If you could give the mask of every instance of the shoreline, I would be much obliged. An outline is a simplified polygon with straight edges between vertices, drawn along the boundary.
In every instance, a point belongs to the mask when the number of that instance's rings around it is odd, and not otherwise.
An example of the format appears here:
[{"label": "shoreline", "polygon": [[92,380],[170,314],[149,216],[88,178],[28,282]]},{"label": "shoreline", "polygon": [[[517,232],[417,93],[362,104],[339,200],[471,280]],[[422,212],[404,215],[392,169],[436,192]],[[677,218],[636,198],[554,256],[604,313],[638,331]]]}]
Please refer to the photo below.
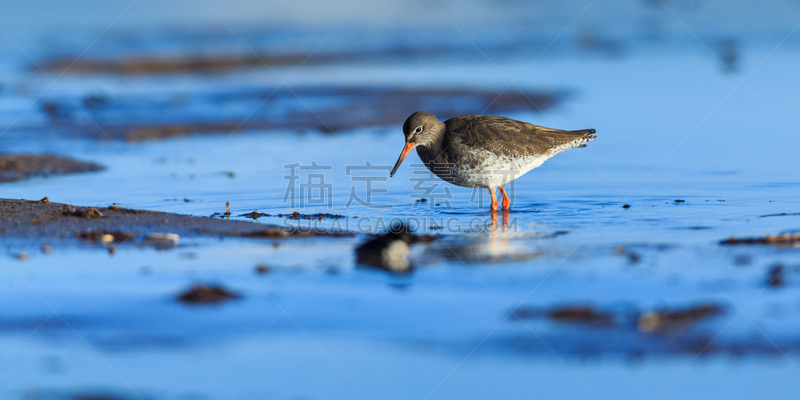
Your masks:
[{"label": "shoreline", "polygon": [[283,226],[246,221],[193,216],[162,212],[128,209],[117,206],[103,207],[73,206],[69,204],[50,202],[48,198],[40,200],[9,199],[1,198],[0,203],[0,240],[7,241],[13,240],[34,241],[36,245],[44,244],[95,241],[119,243],[140,243],[162,234],[173,234],[182,237],[231,237],[265,239],[281,239],[295,237],[354,237],[353,232],[292,229]]}]

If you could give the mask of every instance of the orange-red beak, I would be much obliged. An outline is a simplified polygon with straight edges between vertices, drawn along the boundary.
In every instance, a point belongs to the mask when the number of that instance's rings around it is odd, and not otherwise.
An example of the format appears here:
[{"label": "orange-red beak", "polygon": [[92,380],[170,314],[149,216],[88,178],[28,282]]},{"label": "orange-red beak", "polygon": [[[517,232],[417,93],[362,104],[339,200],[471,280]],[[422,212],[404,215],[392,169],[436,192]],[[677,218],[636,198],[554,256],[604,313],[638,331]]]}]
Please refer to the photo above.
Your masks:
[{"label": "orange-red beak", "polygon": [[398,160],[395,165],[390,174],[390,177],[392,177],[403,161],[404,159],[408,154],[416,145],[415,143],[406,143]]}]

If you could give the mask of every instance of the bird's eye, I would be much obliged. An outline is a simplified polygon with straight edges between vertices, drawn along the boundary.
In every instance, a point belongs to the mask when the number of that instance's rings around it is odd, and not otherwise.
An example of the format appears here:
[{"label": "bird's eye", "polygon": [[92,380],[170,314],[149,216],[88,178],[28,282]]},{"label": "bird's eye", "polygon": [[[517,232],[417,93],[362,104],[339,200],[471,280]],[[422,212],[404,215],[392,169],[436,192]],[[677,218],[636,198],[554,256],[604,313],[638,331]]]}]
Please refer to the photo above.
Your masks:
[{"label": "bird's eye", "polygon": [[414,133],[421,133],[423,128],[421,127],[423,126],[419,126],[415,129]]}]

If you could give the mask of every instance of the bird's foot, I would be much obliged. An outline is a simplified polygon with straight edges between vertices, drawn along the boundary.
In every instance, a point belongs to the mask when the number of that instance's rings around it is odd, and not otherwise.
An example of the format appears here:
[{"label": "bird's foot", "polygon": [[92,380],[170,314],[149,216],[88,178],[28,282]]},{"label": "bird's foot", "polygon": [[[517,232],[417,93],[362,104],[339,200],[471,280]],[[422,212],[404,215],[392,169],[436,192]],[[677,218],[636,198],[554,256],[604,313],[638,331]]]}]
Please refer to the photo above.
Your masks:
[{"label": "bird's foot", "polygon": [[502,186],[499,187],[502,197],[502,206],[504,211],[510,211],[510,205],[511,201],[505,190]]}]

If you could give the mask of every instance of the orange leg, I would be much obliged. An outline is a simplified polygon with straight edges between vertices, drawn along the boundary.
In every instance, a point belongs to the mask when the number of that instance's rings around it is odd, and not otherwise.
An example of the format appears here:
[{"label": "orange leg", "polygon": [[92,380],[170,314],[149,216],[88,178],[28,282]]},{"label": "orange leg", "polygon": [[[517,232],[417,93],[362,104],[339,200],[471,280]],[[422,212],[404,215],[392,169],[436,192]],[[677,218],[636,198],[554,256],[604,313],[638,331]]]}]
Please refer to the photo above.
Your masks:
[{"label": "orange leg", "polygon": [[499,188],[503,198],[502,206],[504,211],[510,211],[510,200],[506,193],[506,192],[502,186],[499,187]]},{"label": "orange leg", "polygon": [[491,202],[490,211],[492,212],[496,212],[498,208],[498,202],[495,193],[495,188],[491,187],[489,189],[491,198]]}]

